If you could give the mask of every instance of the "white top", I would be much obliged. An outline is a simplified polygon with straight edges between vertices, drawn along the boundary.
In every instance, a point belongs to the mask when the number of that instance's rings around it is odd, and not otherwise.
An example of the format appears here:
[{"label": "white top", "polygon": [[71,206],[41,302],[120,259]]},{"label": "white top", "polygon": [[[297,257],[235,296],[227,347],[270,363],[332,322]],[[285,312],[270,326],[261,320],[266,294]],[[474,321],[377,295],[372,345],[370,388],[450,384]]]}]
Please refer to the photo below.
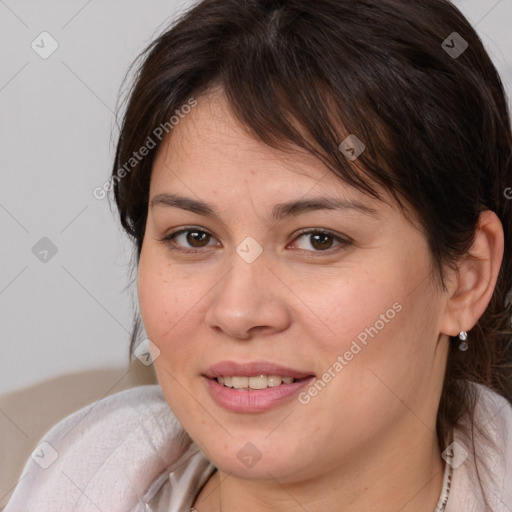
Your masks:
[{"label": "white top", "polygon": [[[202,486],[215,469],[183,429],[165,401],[158,385],[133,388],[102,399],[80,410],[58,423],[43,437],[26,464],[16,488],[4,512],[179,512],[188,511]],[[512,406],[508,401],[483,386],[477,385],[479,396],[475,417],[475,425],[488,433],[497,446],[499,451],[490,450],[476,437],[475,452],[461,437],[457,429],[453,432],[455,444],[447,451],[443,489],[435,512],[482,512],[487,509],[483,503],[482,491],[476,475],[475,460],[485,461],[494,473],[495,482],[480,463],[478,467],[483,488],[492,512],[512,512]]]}]

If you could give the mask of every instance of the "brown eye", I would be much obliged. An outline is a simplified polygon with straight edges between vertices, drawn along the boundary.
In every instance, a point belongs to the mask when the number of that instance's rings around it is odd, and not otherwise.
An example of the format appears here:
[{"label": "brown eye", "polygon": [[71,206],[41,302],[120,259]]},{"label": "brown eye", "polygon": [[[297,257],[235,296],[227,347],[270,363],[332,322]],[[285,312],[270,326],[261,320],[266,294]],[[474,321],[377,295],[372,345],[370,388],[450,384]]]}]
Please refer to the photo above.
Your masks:
[{"label": "brown eye", "polygon": [[318,252],[326,252],[332,250],[342,249],[350,245],[350,241],[327,231],[317,230],[309,230],[299,234],[293,243],[296,248],[313,253]]},{"label": "brown eye", "polygon": [[209,234],[201,231],[187,231],[186,241],[193,247],[198,248],[203,247],[207,244],[211,237]]},{"label": "brown eye", "polygon": [[332,245],[334,240],[332,236],[322,233],[313,235],[309,235],[310,237],[312,247],[318,250],[325,250],[330,249]]},{"label": "brown eye", "polygon": [[160,240],[167,244],[171,249],[175,249],[184,252],[193,252],[212,245],[220,245],[218,242],[211,244],[210,242],[215,241],[214,237],[205,231],[197,229],[183,229],[170,234],[162,239]]}]

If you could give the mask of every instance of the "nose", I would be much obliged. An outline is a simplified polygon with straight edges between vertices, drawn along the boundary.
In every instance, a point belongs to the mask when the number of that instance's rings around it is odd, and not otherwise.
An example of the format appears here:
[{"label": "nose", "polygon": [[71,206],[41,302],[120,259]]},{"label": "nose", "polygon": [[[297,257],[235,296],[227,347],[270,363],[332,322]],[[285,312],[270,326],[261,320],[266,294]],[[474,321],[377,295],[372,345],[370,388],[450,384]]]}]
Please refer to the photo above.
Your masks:
[{"label": "nose", "polygon": [[266,259],[262,256],[252,263],[248,263],[234,253],[231,268],[212,291],[213,296],[206,314],[205,320],[208,327],[231,338],[242,340],[249,340],[255,336],[264,336],[273,334],[283,331],[290,325],[291,315],[286,303],[287,289],[268,266]]}]

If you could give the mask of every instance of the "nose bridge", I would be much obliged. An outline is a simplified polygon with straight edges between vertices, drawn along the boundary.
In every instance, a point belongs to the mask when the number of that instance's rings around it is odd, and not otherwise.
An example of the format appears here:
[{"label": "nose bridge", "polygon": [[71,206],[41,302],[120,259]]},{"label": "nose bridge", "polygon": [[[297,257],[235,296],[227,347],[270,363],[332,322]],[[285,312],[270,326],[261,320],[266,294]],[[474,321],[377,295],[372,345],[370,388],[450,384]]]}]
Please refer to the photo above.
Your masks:
[{"label": "nose bridge", "polygon": [[250,330],[256,327],[272,330],[279,330],[286,327],[289,317],[284,298],[280,296],[280,287],[276,281],[275,277],[268,267],[270,263],[261,246],[254,240],[245,240],[239,244],[229,260],[230,269],[213,291],[213,299],[208,309],[206,319],[208,325],[213,328],[222,330],[231,337],[244,338],[250,337]]},{"label": "nose bridge", "polygon": [[231,268],[228,273],[220,284],[219,290],[225,297],[228,301],[232,300],[241,306],[246,302],[258,303],[260,299],[260,294],[267,294],[268,288],[262,285],[272,274],[267,267],[269,263],[267,256],[263,251],[263,248],[254,239],[241,242],[231,256],[229,263]]}]

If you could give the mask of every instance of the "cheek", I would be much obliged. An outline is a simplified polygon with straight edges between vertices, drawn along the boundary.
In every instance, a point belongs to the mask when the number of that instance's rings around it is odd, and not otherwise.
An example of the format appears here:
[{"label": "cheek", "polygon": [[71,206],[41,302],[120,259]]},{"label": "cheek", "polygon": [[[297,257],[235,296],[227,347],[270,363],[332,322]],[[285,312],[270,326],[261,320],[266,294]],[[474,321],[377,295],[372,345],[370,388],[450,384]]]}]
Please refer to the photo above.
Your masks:
[{"label": "cheek", "polygon": [[180,266],[171,264],[159,251],[149,247],[143,247],[139,263],[137,279],[137,289],[141,315],[148,338],[162,350],[164,349],[163,342],[167,334],[188,321],[187,313],[191,311],[193,304],[197,302],[196,296],[200,291],[195,289],[195,280],[191,279],[188,273],[180,270]]},{"label": "cheek", "polygon": [[[326,387],[326,401],[333,399],[351,402],[350,397],[357,397],[359,405],[369,397],[378,397],[375,403],[383,403],[388,385],[397,392],[407,394],[409,389],[404,383],[418,383],[427,379],[434,362],[439,313],[439,297],[432,284],[429,262],[424,254],[402,254],[395,252],[385,261],[375,262],[362,273],[357,273],[357,279],[325,280],[322,286],[312,287],[309,302],[322,320],[323,327],[321,331],[310,329],[309,339],[316,340],[316,350],[320,350],[325,379],[334,382]],[[393,399],[392,393],[388,391],[389,398]]]},{"label": "cheek", "polygon": [[[348,272],[345,268],[341,279],[339,275],[325,276],[320,280],[314,279],[296,294],[307,298],[304,311],[308,316],[301,319],[312,317],[312,321],[308,321],[303,325],[310,330],[311,339],[317,340],[323,350],[333,355],[342,354],[351,347],[352,342],[356,341],[364,348],[371,340],[390,332],[390,326],[400,321],[399,317],[403,307],[402,301],[403,297],[402,287],[408,280],[408,276],[401,275],[396,268],[380,268],[374,264],[372,271],[351,268]],[[316,332],[312,329],[315,325],[320,327]],[[315,312],[316,320],[311,313]]]},{"label": "cheek", "polygon": [[[349,349],[352,341],[357,340],[364,346],[377,339],[384,345],[400,344],[400,332],[407,333],[410,323],[415,323],[417,317],[423,318],[428,316],[429,300],[435,300],[426,292],[429,280],[430,268],[427,245],[423,238],[413,232],[408,243],[399,244],[393,243],[357,251],[356,255],[347,257],[340,266],[329,271],[318,272],[301,280],[303,286],[297,292],[309,310],[308,319],[312,311],[317,315],[316,324],[324,334],[314,336],[310,339],[318,339],[326,351],[339,353]],[[311,328],[314,322],[308,322]]]},{"label": "cheek", "polygon": [[[197,343],[198,339],[205,339],[198,336],[198,330],[204,327],[205,310],[210,299],[209,292],[218,280],[218,273],[205,271],[193,272],[186,265],[170,262],[167,253],[157,246],[149,244],[141,251],[137,279],[137,286],[140,311],[147,337],[158,347],[160,354],[154,361],[154,369],[159,383],[169,404],[176,412],[181,411],[182,401],[189,408],[191,403],[183,398],[183,385],[189,386],[190,375],[196,375],[199,370],[199,361],[203,361],[203,354],[208,347],[205,343]],[[190,388],[190,392],[197,393],[197,389]],[[194,381],[193,386],[200,385]]]},{"label": "cheek", "polygon": [[436,304],[436,296],[429,282],[425,282],[412,294],[407,286],[383,289],[375,289],[375,293],[357,307],[350,301],[346,302],[346,307],[334,329],[339,336],[323,344],[326,373],[320,379],[330,382],[324,387],[319,385],[318,399],[311,400],[311,410],[320,415],[323,407],[336,403],[346,416],[340,413],[338,426],[343,429],[348,416],[352,418],[348,423],[372,430],[376,425],[384,425],[419,401],[418,393],[422,390],[431,388],[429,382],[435,370],[438,312]]}]

